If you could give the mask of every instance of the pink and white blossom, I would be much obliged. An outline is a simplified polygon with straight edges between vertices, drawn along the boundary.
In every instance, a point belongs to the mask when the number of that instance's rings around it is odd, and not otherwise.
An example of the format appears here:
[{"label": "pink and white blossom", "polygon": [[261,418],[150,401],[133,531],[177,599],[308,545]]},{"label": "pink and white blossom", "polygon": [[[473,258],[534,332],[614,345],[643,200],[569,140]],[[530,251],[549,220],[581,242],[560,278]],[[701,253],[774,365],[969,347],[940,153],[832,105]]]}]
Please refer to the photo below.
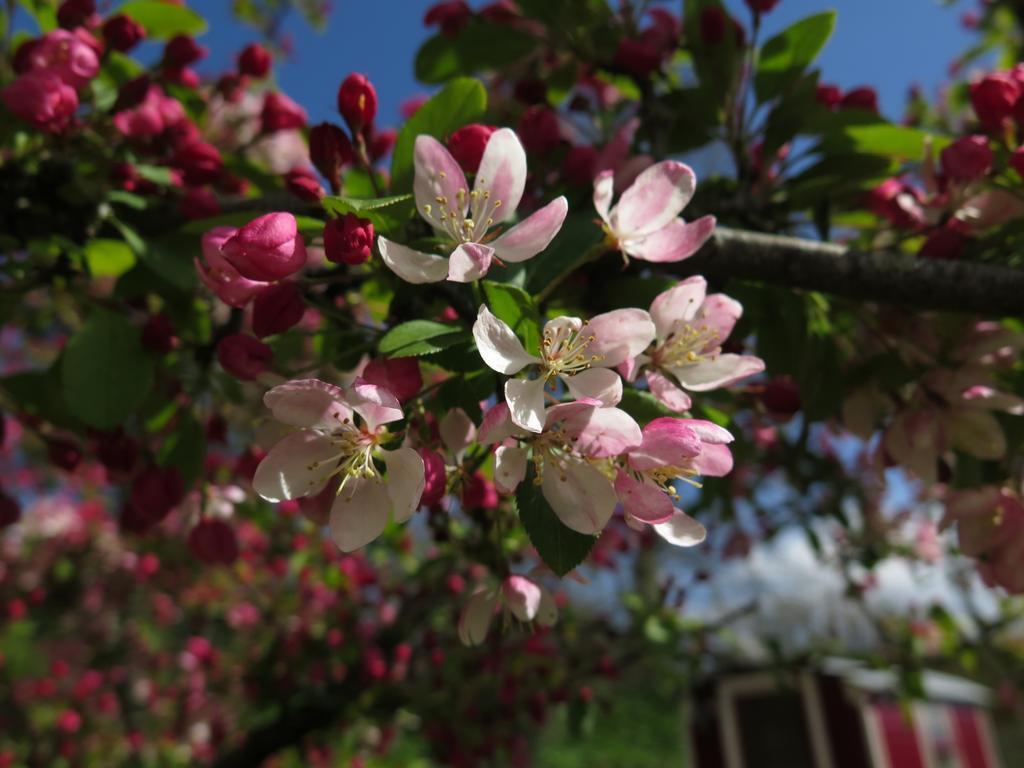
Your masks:
[{"label": "pink and white blossom", "polygon": [[623,192],[617,204],[613,207],[614,175],[612,171],[604,171],[595,178],[593,198],[595,208],[601,218],[608,242],[627,256],[651,262],[676,262],[692,256],[712,235],[716,222],[714,216],[705,216],[688,224],[678,216],[691,200],[696,188],[696,176],[687,165],[668,159],[652,165],[639,174],[631,186]]},{"label": "pink and white blossom", "polygon": [[621,309],[599,315],[586,322],[578,318],[563,316],[552,319],[545,324],[538,354],[528,352],[508,324],[498,318],[485,305],[480,307],[473,331],[478,349],[486,364],[497,372],[510,375],[529,369],[539,374],[534,378],[515,378],[505,382],[505,398],[511,410],[513,424],[537,434],[544,429],[546,389],[560,380],[574,398],[591,398],[607,405],[618,404],[622,394],[622,383],[618,375],[611,369],[639,355],[653,340],[656,329],[647,312],[637,309]]},{"label": "pink and white blossom", "polygon": [[493,616],[500,606],[517,620],[526,623],[535,622],[541,626],[553,626],[558,619],[558,608],[553,596],[544,586],[526,576],[513,574],[505,578],[499,587],[481,587],[474,591],[461,611],[458,624],[459,638],[464,645],[473,646],[482,644],[486,638]]},{"label": "pink and white blossom", "polygon": [[560,230],[568,210],[566,198],[560,197],[500,234],[495,228],[512,219],[523,195],[526,178],[526,154],[518,138],[511,129],[502,128],[490,135],[470,191],[463,170],[443,144],[427,134],[416,137],[414,152],[414,193],[418,213],[451,248],[446,256],[421,252],[378,236],[378,246],[384,263],[401,278],[415,284],[444,281],[472,282],[485,276],[494,261],[516,263],[526,261],[544,250]]},{"label": "pink and white blossom", "polygon": [[[386,451],[381,445],[393,439],[385,425],[403,418],[402,408],[393,394],[383,388],[358,380],[347,390],[316,379],[290,381],[267,392],[263,400],[277,420],[297,430],[278,442],[261,462],[253,479],[254,490],[265,499],[276,502],[316,495],[336,476],[340,483],[330,510],[329,525],[332,538],[343,551],[354,551],[378,538],[391,518],[400,523],[407,521],[418,506],[424,487],[424,462],[417,452],[408,446]],[[387,471],[383,474],[374,459],[382,460]]]}]

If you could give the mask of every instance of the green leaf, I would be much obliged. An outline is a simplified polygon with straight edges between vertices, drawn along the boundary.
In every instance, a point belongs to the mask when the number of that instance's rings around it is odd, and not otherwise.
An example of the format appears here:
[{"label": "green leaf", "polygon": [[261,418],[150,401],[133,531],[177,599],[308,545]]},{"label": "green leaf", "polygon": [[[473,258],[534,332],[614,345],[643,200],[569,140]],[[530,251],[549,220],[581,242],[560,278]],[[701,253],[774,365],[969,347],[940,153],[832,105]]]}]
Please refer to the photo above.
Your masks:
[{"label": "green leaf", "polygon": [[592,214],[570,214],[566,219],[559,233],[545,251],[525,263],[526,277],[525,286],[531,293],[537,294],[554,281],[560,280],[580,266],[582,257],[594,246],[602,240],[604,235],[599,226],[594,223]]},{"label": "green leaf", "polygon": [[453,37],[441,33],[428,40],[418,51],[415,61],[415,71],[417,79],[426,83],[442,83],[454,77],[487,70],[494,70],[507,66],[533,51],[538,43],[536,37],[516,28],[498,24],[482,19],[472,19]]},{"label": "green leaf", "polygon": [[131,325],[124,317],[104,309],[95,309],[85,324],[69,339],[64,351],[61,364],[61,375],[64,398],[74,415],[88,425],[101,429],[109,429],[122,425],[141,404],[149,391],[153,375],[153,360],[141,346],[139,330]]},{"label": "green leaf", "polygon": [[84,249],[84,258],[90,272],[94,277],[117,277],[123,274],[133,267],[136,261],[135,255],[131,248],[123,241],[112,239],[98,238],[88,242]]},{"label": "green leaf", "polygon": [[197,278],[192,256],[199,254],[200,246],[197,238],[186,233],[179,233],[145,243],[145,249],[140,255],[141,262],[154,273],[178,290],[188,294],[195,293]]},{"label": "green leaf", "polygon": [[675,416],[679,415],[664,405],[648,391],[640,390],[629,387],[624,387],[622,398],[617,407],[625,411],[639,423],[644,424],[654,419],[667,416]]},{"label": "green leaf", "polygon": [[762,103],[776,97],[798,78],[816,58],[832,34],[837,16],[834,10],[810,16],[797,22],[766,42],[761,48],[755,82],[755,90]]},{"label": "green leaf", "polygon": [[483,84],[476,79],[461,77],[452,80],[440,91],[423,104],[411,119],[407,121],[399,133],[393,153],[391,172],[393,190],[411,189],[413,170],[413,150],[416,136],[426,134],[442,140],[453,131],[465,125],[479,120],[484,114],[487,104],[487,95]]},{"label": "green leaf", "polygon": [[449,377],[439,388],[433,400],[434,412],[440,414],[457,407],[463,408],[472,420],[478,423],[482,415],[479,403],[486,400],[496,393],[496,376],[491,370],[481,370],[476,372]]},{"label": "green leaf", "polygon": [[81,426],[70,412],[63,396],[60,378],[60,371],[55,366],[45,371],[25,371],[0,379],[0,387],[16,403],[18,410],[30,415],[38,417],[54,425],[74,429]]},{"label": "green leaf", "polygon": [[543,495],[541,486],[535,483],[536,474],[532,462],[528,462],[527,474],[518,487],[514,498],[519,516],[532,544],[545,564],[559,576],[564,576],[583,562],[597,541],[598,537],[579,533],[565,526],[558,518]]},{"label": "green leaf", "polygon": [[412,195],[405,194],[371,199],[361,199],[333,196],[323,197],[322,204],[327,212],[336,216],[342,216],[350,213],[370,221],[376,230],[386,233],[402,227],[410,218],[415,210],[415,202]]},{"label": "green leaf", "polygon": [[528,351],[538,350],[540,345],[540,314],[530,294],[520,288],[509,284],[483,281],[482,285],[485,300],[490,310],[495,316],[509,325]]},{"label": "green leaf", "polygon": [[849,125],[825,137],[821,147],[827,152],[848,152],[897,157],[918,160],[923,157],[926,142],[930,139],[934,151],[939,151],[949,143],[949,138],[933,135],[920,129],[878,121],[870,124]]},{"label": "green leaf", "polygon": [[399,325],[392,329],[380,340],[378,348],[381,353],[389,357],[420,356],[433,354],[470,340],[469,332],[459,327],[427,320],[415,320]]},{"label": "green leaf", "polygon": [[195,11],[183,5],[178,5],[158,0],[132,0],[120,7],[119,12],[129,16],[143,26],[149,38],[164,39],[180,34],[196,36],[206,30],[206,23],[202,16]]},{"label": "green leaf", "polygon": [[157,455],[157,461],[162,466],[172,466],[178,470],[187,487],[192,485],[202,474],[206,450],[206,443],[203,427],[193,414],[185,413],[179,421],[170,437],[163,442]]}]

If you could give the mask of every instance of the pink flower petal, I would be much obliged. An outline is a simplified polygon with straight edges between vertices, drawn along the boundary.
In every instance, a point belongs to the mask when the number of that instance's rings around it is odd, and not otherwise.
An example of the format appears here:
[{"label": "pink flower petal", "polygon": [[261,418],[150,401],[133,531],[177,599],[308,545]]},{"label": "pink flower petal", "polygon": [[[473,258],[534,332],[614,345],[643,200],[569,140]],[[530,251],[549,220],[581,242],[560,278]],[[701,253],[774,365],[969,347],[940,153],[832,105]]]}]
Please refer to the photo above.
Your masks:
[{"label": "pink flower petal", "polygon": [[528,354],[511,328],[503,321],[493,315],[485,304],[478,309],[478,316],[473,327],[473,334],[479,352],[485,363],[493,370],[508,375],[516,373],[528,365],[541,362],[539,357]]},{"label": "pink flower petal", "polygon": [[381,452],[388,471],[385,484],[395,522],[405,523],[417,509],[425,486],[425,466],[423,460],[413,448],[404,447],[393,451]]},{"label": "pink flower petal", "polygon": [[609,219],[609,211],[613,197],[614,187],[614,175],[612,171],[608,170],[599,173],[594,181],[593,201],[595,209],[603,222],[608,223]]},{"label": "pink flower petal", "polygon": [[610,215],[614,231],[621,237],[636,237],[656,232],[678,216],[693,196],[696,186],[696,177],[689,167],[677,161],[667,159],[644,170],[623,194],[618,204]]},{"label": "pink flower petal", "polygon": [[622,381],[616,372],[607,368],[589,368],[573,376],[565,376],[561,377],[573,397],[577,399],[586,398],[599,401],[606,406],[613,406],[619,403],[622,397]]},{"label": "pink flower petal", "polygon": [[621,247],[624,253],[637,259],[659,263],[671,263],[683,260],[697,253],[713,234],[716,223],[714,216],[705,216],[691,223],[687,223],[678,218],[672,220],[660,229],[638,239],[632,238],[621,242]]},{"label": "pink flower petal", "polygon": [[597,364],[603,367],[614,367],[642,353],[654,340],[656,333],[655,327],[648,313],[644,310],[630,308],[616,310],[598,315],[590,320],[587,330],[595,339],[586,347],[586,353],[602,356]]},{"label": "pink flower petal", "polygon": [[344,391],[339,387],[316,379],[293,380],[273,388],[264,395],[264,403],[272,412],[276,420],[294,427],[327,430],[333,430],[346,421],[352,422],[352,410],[344,401]]},{"label": "pink flower petal", "polygon": [[676,546],[685,547],[694,546],[703,542],[706,538],[707,532],[703,525],[682,511],[677,509],[670,520],[654,526],[656,533],[667,542]]},{"label": "pink flower petal", "polygon": [[616,498],[613,485],[600,471],[582,460],[567,459],[561,466],[545,465],[542,486],[542,493],[562,523],[573,530],[585,534],[596,534],[605,527],[615,508]]},{"label": "pink flower petal", "polygon": [[705,279],[699,275],[687,278],[656,297],[650,306],[650,315],[655,325],[658,341],[663,341],[676,330],[676,326],[692,322],[705,301],[707,284]]},{"label": "pink flower petal", "polygon": [[277,443],[259,464],[253,478],[253,488],[264,499],[275,502],[294,499],[315,494],[319,492],[338,465],[338,450],[332,440],[315,432],[304,430],[290,434]]},{"label": "pink flower petal", "polygon": [[639,481],[620,469],[615,480],[615,490],[619,500],[622,504],[626,513],[643,522],[650,524],[661,523],[669,520],[675,509],[670,499],[661,488],[648,481]]},{"label": "pink flower petal", "polygon": [[489,627],[498,602],[498,591],[480,588],[471,595],[460,614],[458,625],[458,633],[460,640],[464,645],[473,646],[482,644],[486,638]]},{"label": "pink flower petal", "polygon": [[422,134],[416,137],[414,148],[414,194],[418,211],[425,220],[436,228],[440,228],[441,215],[464,214],[469,200],[468,186],[462,169],[444,146],[432,136]]},{"label": "pink flower petal", "polygon": [[515,618],[524,622],[531,622],[538,614],[541,601],[541,590],[539,586],[524,576],[518,575],[511,575],[506,578],[502,584],[502,595],[507,606]]},{"label": "pink flower petal", "polygon": [[384,483],[375,478],[354,478],[349,481],[337,496],[331,508],[329,523],[331,538],[342,551],[348,552],[354,551],[377,539],[387,526],[391,504]]},{"label": "pink flower petal", "polygon": [[527,468],[527,457],[525,452],[522,448],[507,446],[500,446],[495,450],[494,467],[494,482],[499,491],[506,493],[513,493],[520,483],[524,480]]},{"label": "pink flower petal", "polygon": [[505,398],[510,410],[511,419],[514,424],[530,432],[539,433],[543,431],[545,418],[544,405],[544,394],[545,380],[541,378],[531,380],[523,379],[511,379],[505,382]]},{"label": "pink flower petal", "polygon": [[449,259],[448,280],[455,282],[469,283],[482,278],[489,270],[495,252],[492,247],[475,243],[465,243],[457,247],[452,253]]},{"label": "pink flower petal", "polygon": [[525,150],[515,132],[508,128],[502,128],[490,135],[474,181],[474,189],[481,197],[488,192],[487,199],[483,204],[490,213],[486,216],[476,215],[478,219],[493,218],[495,222],[505,221],[514,215],[520,203],[525,186],[527,167]]},{"label": "pink flower petal", "polygon": [[396,274],[407,282],[414,284],[420,284],[444,281],[448,277],[449,267],[448,260],[440,256],[420,252],[389,240],[383,237],[378,237],[378,249],[385,264]]},{"label": "pink flower petal", "polygon": [[729,354],[721,354],[716,358],[705,360],[693,364],[669,368],[671,372],[685,389],[696,392],[703,392],[726,386],[743,378],[763,372],[765,363],[759,358],[752,356]]},{"label": "pink flower petal", "polygon": [[559,197],[514,226],[495,240],[492,244],[498,258],[506,262],[515,263],[526,261],[546,249],[561,229],[568,211],[568,204],[565,196]]},{"label": "pink flower petal", "polygon": [[402,419],[404,415],[400,404],[396,397],[389,391],[377,385],[367,383],[358,378],[354,385],[345,392],[345,402],[366,421],[367,428],[372,432],[377,430],[380,425]]},{"label": "pink flower petal", "polygon": [[667,377],[657,371],[649,370],[646,373],[646,379],[651,392],[662,404],[677,412],[688,411],[692,404],[691,398]]}]

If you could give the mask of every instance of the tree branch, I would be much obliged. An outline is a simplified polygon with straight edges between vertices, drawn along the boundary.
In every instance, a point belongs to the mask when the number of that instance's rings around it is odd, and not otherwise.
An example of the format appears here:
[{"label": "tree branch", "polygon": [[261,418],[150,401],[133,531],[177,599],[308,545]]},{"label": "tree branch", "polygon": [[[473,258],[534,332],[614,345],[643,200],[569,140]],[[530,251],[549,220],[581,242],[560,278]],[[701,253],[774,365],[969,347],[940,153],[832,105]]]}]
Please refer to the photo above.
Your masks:
[{"label": "tree branch", "polygon": [[819,291],[847,298],[911,306],[921,309],[970,313],[991,317],[1024,317],[1024,270],[971,262],[928,260],[911,255],[889,252],[858,252],[839,245],[808,240],[718,227],[714,237],[695,257],[662,267],[678,276],[703,275],[709,278],[751,280],[795,288]]}]

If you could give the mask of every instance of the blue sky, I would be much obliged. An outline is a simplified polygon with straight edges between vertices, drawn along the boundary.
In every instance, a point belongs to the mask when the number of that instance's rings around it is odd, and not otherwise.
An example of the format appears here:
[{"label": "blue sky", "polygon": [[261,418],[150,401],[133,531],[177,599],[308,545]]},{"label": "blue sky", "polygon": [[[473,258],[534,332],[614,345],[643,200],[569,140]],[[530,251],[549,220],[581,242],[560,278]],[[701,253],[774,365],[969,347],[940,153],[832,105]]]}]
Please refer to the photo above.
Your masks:
[{"label": "blue sky", "polygon": [[[839,15],[836,33],[820,59],[824,78],[846,88],[869,83],[879,91],[884,112],[891,118],[900,118],[904,96],[911,83],[919,83],[931,94],[945,78],[949,62],[969,45],[973,37],[959,26],[960,12],[974,5],[973,0],[963,0],[952,9],[940,7],[938,0],[786,0],[765,17],[765,33],[769,36],[804,16],[834,7]],[[429,0],[336,0],[326,30],[317,33],[296,16],[284,25],[295,41],[295,56],[278,68],[278,80],[285,91],[305,107],[315,122],[333,116],[336,87],[350,71],[366,72],[379,90],[381,126],[399,123],[398,105],[406,98],[424,90],[413,78],[413,61],[417,48],[428,35],[422,24],[423,13],[433,3]],[[252,32],[231,19],[228,0],[197,0],[190,4],[209,18],[210,29],[201,41],[212,49],[203,69],[212,73],[226,69],[235,53],[253,37]],[[726,0],[740,19],[749,19],[743,0]],[[664,6],[673,10],[682,3],[672,1]]]}]

